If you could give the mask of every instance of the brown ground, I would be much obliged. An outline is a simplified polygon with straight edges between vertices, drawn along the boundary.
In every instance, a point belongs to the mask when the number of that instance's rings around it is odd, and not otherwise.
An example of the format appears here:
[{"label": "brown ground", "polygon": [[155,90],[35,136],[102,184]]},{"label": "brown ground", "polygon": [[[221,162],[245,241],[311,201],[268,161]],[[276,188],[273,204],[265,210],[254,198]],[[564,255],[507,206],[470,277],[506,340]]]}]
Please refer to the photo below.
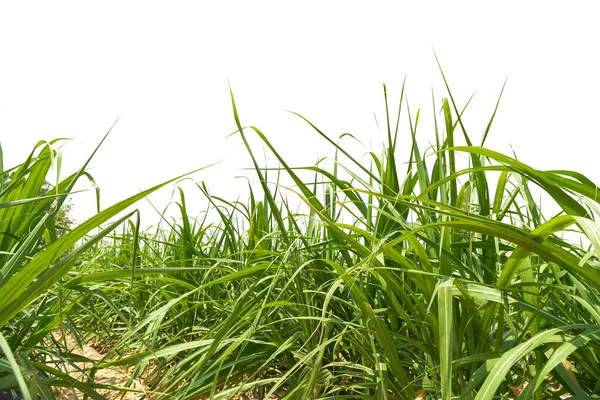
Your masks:
[{"label": "brown ground", "polygon": [[[133,368],[116,367],[99,370],[95,376],[95,382],[101,384],[119,386],[125,386],[129,379]],[[52,336],[61,343],[65,341],[70,352],[95,360],[99,360],[103,358],[105,354],[100,353],[92,343],[87,343],[80,347],[74,337],[67,333],[64,339],[59,331],[55,331]],[[97,392],[108,399],[119,399],[128,400],[141,399],[144,392],[127,392],[123,395],[122,391],[109,390],[105,389],[98,389]],[[54,393],[57,398],[68,400],[77,400],[83,398],[83,394],[75,389],[67,388],[56,388]],[[81,378],[82,373],[78,371],[73,367],[68,365],[62,366],[62,370],[67,372],[75,379]],[[147,386],[138,380],[134,380],[130,387],[136,389],[146,390]],[[81,368],[88,368],[93,365],[90,363],[75,363]]]},{"label": "brown ground", "polygon": [[[106,346],[92,342],[87,342],[80,347],[75,338],[66,331],[64,340],[60,331],[56,331],[51,334],[60,344],[66,341],[66,345],[70,352],[76,354],[81,355],[94,360],[101,360],[105,355]],[[135,367],[126,368],[124,367],[112,367],[96,371],[94,382],[100,384],[119,386],[121,387],[126,385]],[[150,387],[142,381],[136,378],[130,388],[142,390],[142,392],[125,392],[116,390],[98,389],[97,392],[109,400],[115,399],[131,400],[140,399],[147,393],[147,399],[152,399],[153,395],[148,395],[147,389]],[[55,388],[54,393],[57,399],[74,400],[84,399],[84,394],[74,388]],[[70,365],[64,365],[59,368],[69,373],[72,377],[80,380],[85,379],[80,372]],[[257,400],[258,397],[250,394],[234,396],[233,400]],[[91,367],[92,363],[74,363],[83,369]],[[276,400],[281,398],[279,394],[263,400]]]}]

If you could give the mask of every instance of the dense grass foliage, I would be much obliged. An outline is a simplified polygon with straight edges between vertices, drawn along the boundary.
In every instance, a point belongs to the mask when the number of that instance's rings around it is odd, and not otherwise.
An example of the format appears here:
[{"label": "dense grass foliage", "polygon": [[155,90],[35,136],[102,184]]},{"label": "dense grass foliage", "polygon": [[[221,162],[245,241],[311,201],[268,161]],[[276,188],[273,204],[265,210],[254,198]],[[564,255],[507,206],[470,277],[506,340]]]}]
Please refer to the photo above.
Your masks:
[{"label": "dense grass foliage", "polygon": [[[242,128],[232,95],[234,117],[260,183],[251,187],[248,202],[232,202],[212,195],[203,184],[197,185],[211,206],[197,219],[189,215],[184,192],[180,190],[178,220],[164,220],[157,232],[141,232],[129,213],[107,226],[102,224],[148,191],[106,210],[58,240],[53,238],[52,221],[62,202],[84,170],[56,185],[56,195],[36,197],[52,159],[52,144],[44,145],[25,162],[1,193],[1,347],[6,359],[0,361],[0,388],[20,389],[25,396],[53,397],[49,386],[72,386],[96,399],[94,376],[110,366],[131,366],[131,380],[142,377],[149,385],[147,397],[170,399],[227,399],[242,395],[291,399],[542,398],[597,398],[600,394],[600,278],[597,186],[581,174],[569,171],[542,171],[484,147],[496,110],[478,144],[467,133],[459,108],[448,89],[449,97],[434,105],[435,145],[423,152],[417,142],[418,113],[413,117],[401,97],[397,114],[388,110],[384,152],[353,155],[307,120],[309,127],[331,145],[330,163],[301,169],[291,166],[257,127]],[[74,379],[59,368],[59,359],[79,361],[62,343],[49,339],[50,331],[65,330],[78,339],[100,338],[107,346],[106,356]],[[258,137],[280,164],[276,172],[258,164],[248,136]],[[541,193],[563,210],[555,216],[546,215],[534,199]],[[409,127],[411,144],[398,142],[400,122]],[[276,183],[283,172],[293,184],[289,189]],[[35,247],[43,235],[49,239],[44,247]],[[565,239],[577,234],[582,238],[579,244]]]}]

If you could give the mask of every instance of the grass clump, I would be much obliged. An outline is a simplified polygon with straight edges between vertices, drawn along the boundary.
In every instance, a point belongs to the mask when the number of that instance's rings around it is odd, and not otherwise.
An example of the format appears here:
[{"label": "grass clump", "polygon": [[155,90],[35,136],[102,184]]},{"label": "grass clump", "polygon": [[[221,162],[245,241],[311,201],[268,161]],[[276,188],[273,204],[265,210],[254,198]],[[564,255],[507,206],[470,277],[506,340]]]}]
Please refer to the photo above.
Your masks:
[{"label": "grass clump", "polygon": [[[90,230],[105,223],[98,216],[63,237],[65,256],[43,259],[46,270],[61,270],[11,311],[2,311],[5,358],[0,387],[26,390],[37,382],[38,395],[52,397],[46,386],[72,386],[93,396],[100,386],[93,377],[107,367],[130,367],[131,381],[142,377],[147,384],[144,397],[178,399],[284,398],[289,399],[544,398],[597,398],[600,390],[599,346],[600,342],[598,187],[583,175],[569,171],[541,171],[483,146],[492,126],[495,110],[478,146],[467,133],[459,106],[450,94],[434,107],[435,143],[426,157],[415,140],[419,113],[413,118],[405,109],[403,93],[396,116],[388,110],[385,86],[387,129],[383,154],[369,153],[365,164],[306,119],[312,130],[331,144],[334,155],[327,169],[322,163],[306,168],[293,168],[257,127],[243,128],[232,95],[232,105],[239,135],[248,150],[260,186],[250,188],[249,200],[231,202],[212,195],[202,183],[197,188],[208,198],[209,209],[199,218],[190,218],[183,190],[177,203],[181,218],[165,222],[156,233],[142,232],[128,214],[73,249]],[[77,380],[60,371],[53,354],[69,359],[68,349],[43,344],[42,339],[61,325],[78,337],[98,336],[108,345],[104,355]],[[25,256],[3,268],[8,283],[56,246],[37,252],[23,246]],[[257,136],[279,162],[278,172],[258,165],[249,136]],[[411,140],[406,171],[400,169],[399,126],[407,114]],[[5,199],[1,211],[45,202],[49,219],[60,205],[51,208],[49,196],[20,203],[32,195]],[[23,232],[12,235],[17,244],[2,247],[7,257],[15,257],[30,232],[41,235],[32,218]],[[541,191],[562,210],[557,215],[547,216],[533,197]],[[268,180],[272,175],[285,173],[293,185],[289,190]],[[586,238],[585,246],[565,239],[563,233],[571,230]],[[67,181],[58,192],[59,199],[72,188]],[[298,208],[290,196],[301,199]],[[66,242],[77,231],[77,240]]]}]

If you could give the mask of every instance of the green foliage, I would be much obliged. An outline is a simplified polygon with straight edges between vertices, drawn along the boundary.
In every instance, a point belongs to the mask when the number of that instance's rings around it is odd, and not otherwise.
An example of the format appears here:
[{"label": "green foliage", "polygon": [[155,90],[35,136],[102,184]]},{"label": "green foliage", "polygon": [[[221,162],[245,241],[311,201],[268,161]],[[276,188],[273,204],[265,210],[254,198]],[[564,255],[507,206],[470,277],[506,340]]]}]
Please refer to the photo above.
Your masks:
[{"label": "green foliage", "polygon": [[[72,386],[91,395],[101,386],[92,377],[108,367],[134,367],[129,383],[141,377],[149,384],[147,397],[171,399],[232,399],[242,395],[296,399],[414,399],[423,392],[430,398],[577,398],[600,397],[600,233],[596,185],[581,174],[568,171],[542,171],[484,147],[498,104],[478,146],[461,120],[466,107],[458,105],[450,92],[434,109],[435,144],[423,153],[416,134],[420,113],[411,114],[401,93],[397,116],[389,112],[385,87],[387,129],[381,156],[368,151],[367,162],[344,149],[345,134],[336,141],[302,116],[314,133],[332,146],[332,162],[305,168],[292,167],[258,127],[244,128],[231,95],[235,121],[259,181],[246,202],[234,202],[212,195],[203,183],[197,186],[210,205],[198,218],[190,217],[185,192],[179,190],[178,219],[166,219],[155,233],[139,232],[139,224],[125,216],[88,238],[86,234],[148,191],[106,210],[37,253],[28,236],[48,228],[42,222],[57,210],[50,204],[70,191],[70,180],[61,186],[61,196],[36,198],[40,188],[31,188],[29,196],[3,197],[1,211],[9,210],[28,224],[18,231],[10,218],[0,218],[14,233],[4,238],[1,296],[8,308],[0,310],[7,359],[0,387],[13,388],[38,382],[39,392],[52,385]],[[104,357],[85,370],[86,380],[67,376],[48,355],[59,353],[72,358],[64,344],[42,345],[44,337],[59,327],[79,339],[98,338],[110,345]],[[259,166],[250,136],[260,140],[281,166],[275,170]],[[533,199],[543,195],[563,210],[558,215],[548,216]],[[48,207],[37,219],[20,207],[39,207],[40,201]],[[400,121],[409,127],[409,142],[401,141]],[[271,183],[285,173],[294,186]],[[404,148],[408,162],[405,171],[401,168]]]},{"label": "green foliage", "polygon": [[[61,325],[72,309],[78,309],[77,304],[66,301],[64,297],[69,295],[57,289],[78,261],[80,256],[88,251],[104,237],[132,216],[136,211],[130,212],[105,226],[102,225],[140,199],[172,181],[164,183],[118,203],[101,212],[63,235],[57,234],[56,220],[62,207],[78,179],[87,175],[85,169],[98,147],[79,171],[57,184],[55,188],[49,189],[46,178],[57,154],[53,146],[58,141],[48,142],[39,142],[24,163],[5,172],[0,161],[0,173],[2,185],[0,193],[0,298],[2,302],[0,309],[0,345],[9,363],[0,372],[0,389],[14,389],[18,386],[25,398],[33,398],[30,393],[38,393],[44,397],[52,396],[47,387],[50,381],[53,385],[68,384],[72,379],[53,372],[33,354],[46,336]],[[81,383],[77,387],[96,398],[102,398],[88,385]],[[43,239],[46,246],[38,246]],[[23,364],[16,363],[19,358]]]},{"label": "green foliage", "polygon": [[[76,221],[73,215],[74,210],[74,206],[70,198],[61,205],[53,220],[48,222],[49,229],[46,229],[43,236],[40,240],[39,246],[43,246],[63,236],[75,226]],[[44,181],[39,187],[39,192],[36,196],[41,198],[58,194],[58,188],[53,186],[50,182]],[[10,172],[4,173],[2,176],[3,183],[2,188],[15,184],[15,174],[14,169]],[[58,150],[53,150],[55,158]],[[19,185],[14,186],[18,187]]]}]

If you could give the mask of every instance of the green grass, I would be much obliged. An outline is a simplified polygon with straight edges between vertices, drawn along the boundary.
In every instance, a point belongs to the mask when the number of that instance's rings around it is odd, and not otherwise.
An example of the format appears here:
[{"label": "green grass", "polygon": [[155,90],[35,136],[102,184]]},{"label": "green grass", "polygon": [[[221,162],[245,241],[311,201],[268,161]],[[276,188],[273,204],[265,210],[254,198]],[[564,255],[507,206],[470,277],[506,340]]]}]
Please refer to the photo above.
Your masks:
[{"label": "green grass", "polygon": [[[251,187],[248,201],[231,201],[212,195],[202,183],[197,186],[210,205],[198,218],[190,216],[183,190],[176,205],[181,218],[164,219],[157,232],[141,232],[133,213],[107,222],[134,202],[165,183],[108,208],[63,237],[53,239],[52,220],[77,179],[85,175],[85,169],[56,185],[55,194],[36,197],[52,163],[53,144],[40,144],[0,193],[1,323],[0,388],[20,389],[24,395],[51,398],[51,386],[76,386],[93,397],[99,387],[92,377],[108,366],[133,366],[132,380],[146,373],[153,399],[226,399],[248,393],[265,398],[275,394],[288,399],[413,399],[424,390],[429,398],[485,399],[515,397],[510,387],[528,383],[520,398],[600,398],[600,278],[597,186],[583,175],[569,171],[542,171],[483,146],[492,126],[498,103],[479,143],[469,135],[461,117],[464,109],[450,93],[439,103],[433,102],[435,142],[426,152],[418,147],[417,132],[420,113],[411,114],[401,93],[398,111],[390,111],[384,86],[387,128],[382,153],[350,154],[343,147],[345,138],[332,138],[302,116],[308,128],[331,145],[330,162],[305,168],[292,167],[257,127],[243,127],[231,96],[238,137],[245,144],[259,183]],[[73,359],[63,344],[46,340],[50,331],[64,329],[82,341],[95,337],[110,345],[110,350],[87,371],[88,381],[77,381],[60,371],[57,359]],[[280,166],[272,169],[259,165],[251,142],[258,138]],[[534,199],[541,193],[563,211],[549,216]],[[409,127],[410,143],[399,140],[400,125]],[[566,239],[574,233],[586,238],[580,243]],[[281,173],[294,185],[278,186]],[[45,247],[36,246],[42,237],[48,238]]]}]

